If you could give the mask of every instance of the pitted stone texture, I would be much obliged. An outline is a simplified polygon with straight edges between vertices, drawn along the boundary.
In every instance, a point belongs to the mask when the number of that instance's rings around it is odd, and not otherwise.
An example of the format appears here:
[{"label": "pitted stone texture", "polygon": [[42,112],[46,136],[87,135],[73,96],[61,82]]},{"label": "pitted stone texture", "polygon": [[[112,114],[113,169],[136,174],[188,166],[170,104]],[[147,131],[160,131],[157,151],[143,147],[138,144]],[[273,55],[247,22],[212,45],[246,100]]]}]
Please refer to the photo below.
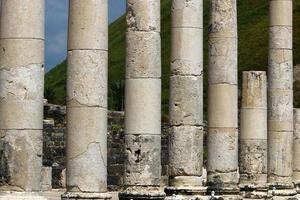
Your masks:
[{"label": "pitted stone texture", "polygon": [[41,190],[44,191],[51,191],[52,189],[52,167],[42,167],[41,174]]},{"label": "pitted stone texture", "polygon": [[266,72],[260,71],[251,71],[247,72],[243,72],[243,81],[242,102],[242,107],[245,108],[267,108],[267,79]]},{"label": "pitted stone texture", "polygon": [[161,84],[161,79],[126,79],[125,94],[125,110],[126,114],[125,121],[125,133],[130,134],[147,134],[160,135],[161,131]]},{"label": "pitted stone texture", "polygon": [[273,49],[290,49],[290,51],[293,47],[293,39],[292,41],[293,35],[293,29],[292,27],[282,26],[273,26],[275,27],[270,27],[270,36],[269,34],[270,40],[270,48]]},{"label": "pitted stone texture", "polygon": [[69,34],[68,41],[68,50],[81,49],[88,49],[93,50],[97,49],[108,50],[108,40],[107,42],[108,34],[108,9],[107,0],[90,0],[88,4],[85,0],[71,0],[69,8],[69,32],[74,34]]},{"label": "pitted stone texture", "polygon": [[268,102],[269,107],[268,118],[268,130],[271,131],[293,131],[293,90],[283,90],[269,89],[268,94],[269,95]]},{"label": "pitted stone texture", "polygon": [[41,193],[31,192],[0,192],[0,200],[48,200],[40,194]]},{"label": "pitted stone texture", "polygon": [[31,39],[0,39],[0,69],[4,68],[8,69],[16,67],[23,67],[30,66],[34,64],[38,64],[43,66],[44,60],[44,42],[43,40]]},{"label": "pitted stone texture", "polygon": [[294,108],[294,139],[300,139],[300,108]]},{"label": "pitted stone texture", "polygon": [[172,3],[172,28],[178,27],[178,28],[182,27],[199,28],[203,28],[203,16],[199,13],[203,13],[203,4],[202,0],[192,0],[186,1],[178,0],[174,0]]},{"label": "pitted stone texture", "polygon": [[0,159],[4,159],[4,162],[6,166],[8,174],[5,182],[0,182],[0,190],[17,191],[39,191],[41,186],[40,179],[41,181],[42,155],[42,130],[0,130],[0,136],[1,142],[3,146],[4,151],[4,155],[1,155]]},{"label": "pitted stone texture", "polygon": [[39,100],[43,99],[44,74],[43,66],[40,64],[33,64],[28,66],[11,68],[4,68],[0,69],[0,95],[1,101],[8,100],[8,101],[19,100],[39,101]]},{"label": "pitted stone texture", "polygon": [[160,135],[146,135],[142,134],[140,135],[125,135],[125,144],[126,148],[125,153],[125,167],[124,186],[160,186],[161,162],[160,158],[161,148],[161,139]]},{"label": "pitted stone texture", "polygon": [[44,39],[44,25],[45,19],[44,15],[45,5],[45,0],[37,0],[33,4],[31,0],[2,0],[1,22],[0,35],[0,39],[5,38],[25,38]]},{"label": "pitted stone texture", "polygon": [[269,158],[268,162],[269,166],[268,165],[269,173],[268,171],[269,177],[269,182],[272,183],[276,182],[281,183],[291,183],[292,181],[292,166],[293,158],[292,160],[293,154],[293,132],[279,132],[269,131],[268,136],[269,143],[268,145],[269,153],[268,151]]},{"label": "pitted stone texture", "polygon": [[211,185],[221,185],[219,186],[232,185],[238,183],[238,132],[236,128],[209,128],[208,131],[208,174],[208,184]]},{"label": "pitted stone texture", "polygon": [[154,0],[146,0],[148,1],[140,0],[128,0],[127,3],[127,17],[126,15],[127,27],[128,31],[147,31],[160,32],[160,1]]},{"label": "pitted stone texture", "polygon": [[237,38],[229,38],[223,37],[217,38],[211,37],[209,40],[209,84],[228,84],[237,85],[238,80],[237,75],[237,66],[238,62],[237,57]]},{"label": "pitted stone texture", "polygon": [[170,88],[171,86],[170,93],[170,125],[202,125],[203,123],[203,94],[203,80],[202,76],[172,76],[170,82]]},{"label": "pitted stone texture", "polygon": [[[172,47],[171,62],[180,61],[190,62],[193,63],[192,67],[196,67],[194,69],[186,68],[190,66],[186,66],[185,68],[179,68],[173,65],[172,64],[172,71],[177,71],[179,75],[180,74],[187,75],[201,75],[203,66],[202,67],[203,59],[203,47],[202,43],[203,37],[203,30],[198,28],[173,28],[172,31]],[[198,64],[201,67],[197,67]],[[175,70],[173,67],[176,67]]]},{"label": "pitted stone texture", "polygon": [[251,184],[252,183],[263,184],[267,183],[267,151],[268,153],[267,144],[267,140],[241,140],[240,143],[239,161],[240,177],[240,183],[247,183]]},{"label": "pitted stone texture", "polygon": [[38,101],[22,100],[0,100],[0,116],[1,120],[0,121],[0,125],[1,129],[15,129],[22,130],[26,129],[31,130],[29,129],[42,130],[43,128],[43,123],[42,125],[43,117],[43,102],[42,100]]},{"label": "pitted stone texture", "polygon": [[195,176],[202,177],[203,149],[203,128],[194,126],[175,126],[171,128],[171,134],[169,137],[169,176],[173,177],[176,176]]},{"label": "pitted stone texture", "polygon": [[294,112],[294,130],[293,149],[293,182],[298,185],[300,184],[300,146],[300,109],[296,109],[295,107]]},{"label": "pitted stone texture", "polygon": [[236,0],[220,0],[218,1],[211,1],[210,4],[210,15],[209,28],[210,36],[217,37],[236,37],[237,35],[237,17]]},{"label": "pitted stone texture", "polygon": [[249,109],[243,108],[241,110],[241,120],[240,124],[241,128],[241,133],[240,138],[246,140],[267,140],[267,109],[257,109],[253,108]]},{"label": "pitted stone texture", "polygon": [[293,26],[293,0],[271,0],[270,3],[270,26]]},{"label": "pitted stone texture", "polygon": [[127,32],[126,35],[127,50],[126,65],[126,78],[160,78],[161,74],[161,54],[160,47],[161,45],[160,34],[155,32]]},{"label": "pitted stone texture", "polygon": [[107,124],[106,122],[107,118],[107,110],[99,107],[75,107],[71,108],[67,107],[67,128],[68,132],[67,143],[68,146],[67,151],[67,187],[69,192],[106,192],[107,162],[107,148],[106,144]]},{"label": "pitted stone texture", "polygon": [[208,126],[214,128],[220,127],[221,128],[225,127],[230,128],[237,128],[238,124],[238,114],[237,107],[238,103],[237,94],[238,90],[236,85],[220,84],[218,85],[211,85],[209,86],[208,97],[208,101],[210,105],[208,108]]},{"label": "pitted stone texture", "polygon": [[164,200],[165,198],[165,194],[162,190],[162,188],[154,186],[134,186],[126,188],[124,191],[123,191],[119,193],[119,199],[122,200],[133,200],[131,199],[138,200],[150,199],[155,200]]},{"label": "pitted stone texture", "polygon": [[[173,75],[189,75],[202,76],[203,74],[203,64],[202,62],[198,63],[191,61],[179,59],[171,61],[171,70]],[[201,56],[200,54],[199,56]]]},{"label": "pitted stone texture", "polygon": [[270,49],[269,52],[269,65],[268,76],[269,88],[274,89],[288,89],[292,90],[293,88],[293,52],[292,50],[280,49]]},{"label": "pitted stone texture", "polygon": [[108,76],[107,67],[107,51],[97,50],[74,50],[68,52],[68,73],[67,80],[68,78],[67,91],[67,103],[69,107],[92,106],[96,106],[106,108],[107,106],[107,74]]},{"label": "pitted stone texture", "polygon": [[65,192],[61,197],[62,200],[87,200],[85,199],[94,200],[108,200],[112,198],[112,195],[108,193],[96,193],[78,192]]},{"label": "pitted stone texture", "polygon": [[196,193],[200,192],[205,193],[205,189],[207,189],[203,187],[203,178],[200,176],[193,176],[189,175],[187,176],[181,176],[169,177],[169,185],[172,186],[165,189],[169,191],[165,193],[171,193],[176,191],[180,193],[182,192],[185,193],[189,191],[189,192],[193,193],[193,189],[195,193]]}]

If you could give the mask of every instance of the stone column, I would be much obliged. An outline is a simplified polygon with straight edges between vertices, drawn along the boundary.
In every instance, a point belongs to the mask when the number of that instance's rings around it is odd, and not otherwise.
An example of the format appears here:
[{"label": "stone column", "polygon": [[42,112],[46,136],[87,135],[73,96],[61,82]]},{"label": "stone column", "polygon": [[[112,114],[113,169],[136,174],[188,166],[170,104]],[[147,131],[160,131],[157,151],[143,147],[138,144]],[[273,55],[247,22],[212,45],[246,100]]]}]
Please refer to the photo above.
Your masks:
[{"label": "stone column", "polygon": [[[0,173],[1,177],[0,188],[0,199],[17,199],[19,195],[24,199],[44,199],[31,192],[41,191],[42,145],[43,113],[44,61],[44,18],[45,4],[44,0],[36,0],[33,4],[31,0],[1,0],[0,38],[0,145],[3,149],[0,155],[0,160],[1,166]],[[2,191],[6,191],[15,192],[9,195]]]},{"label": "stone column", "polygon": [[164,199],[164,194],[160,189],[161,167],[161,71],[161,55],[160,22],[160,0],[127,0],[127,18],[126,49],[127,53],[126,62],[125,102],[125,165],[124,184],[125,190],[119,194],[119,199],[154,199]]},{"label": "stone column", "polygon": [[63,194],[61,199],[110,199],[111,197],[107,192],[107,97],[108,33],[108,11],[107,0],[69,0],[69,23],[68,46],[67,91],[67,193]]},{"label": "stone column", "polygon": [[269,50],[268,101],[268,150],[268,180],[272,188],[288,188],[292,187],[292,178],[293,137],[293,76],[292,27],[292,15],[293,11],[292,6],[292,0],[270,0],[270,7]]},{"label": "stone column", "polygon": [[171,133],[169,141],[169,169],[170,187],[165,191],[170,194],[183,192],[186,190],[190,190],[194,192],[200,192],[202,184],[203,150],[203,11],[203,7],[202,0],[181,1],[173,0],[172,7],[172,41],[170,91],[170,101],[169,105],[170,117]]},{"label": "stone column", "polygon": [[241,114],[241,123],[240,146],[239,158],[240,180],[240,188],[243,190],[247,190],[248,188],[260,190],[265,189],[267,190],[267,141],[267,77],[265,72],[259,71],[249,71],[243,73],[242,99]]},{"label": "stone column", "polygon": [[295,185],[299,187],[300,185],[300,109],[298,108],[294,108],[294,132],[293,153],[294,157],[293,162],[293,181]]},{"label": "stone column", "polygon": [[210,189],[225,192],[228,190],[232,192],[237,190],[238,176],[238,92],[237,83],[238,85],[237,74],[237,23],[236,0],[210,0],[209,42],[209,78],[208,101],[208,184]]}]

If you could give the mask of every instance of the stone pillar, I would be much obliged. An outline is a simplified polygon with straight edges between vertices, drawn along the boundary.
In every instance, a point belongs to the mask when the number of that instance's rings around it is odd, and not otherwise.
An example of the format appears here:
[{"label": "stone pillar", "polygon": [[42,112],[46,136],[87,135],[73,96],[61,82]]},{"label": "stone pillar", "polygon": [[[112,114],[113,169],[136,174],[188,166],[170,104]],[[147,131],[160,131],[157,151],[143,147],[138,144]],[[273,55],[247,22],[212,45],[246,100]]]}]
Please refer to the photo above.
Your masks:
[{"label": "stone pillar", "polygon": [[190,193],[195,193],[204,192],[203,188],[201,188],[202,184],[203,152],[203,11],[203,5],[202,0],[181,1],[173,0],[172,9],[172,40],[171,67],[170,90],[170,102],[169,106],[170,116],[171,133],[169,141],[169,186],[166,190],[167,194],[180,193],[184,194],[187,189]]},{"label": "stone pillar", "polygon": [[62,199],[110,199],[111,197],[107,192],[107,91],[108,39],[108,11],[107,0],[69,0],[69,24],[68,47],[67,90],[67,181],[67,192],[62,197]]},{"label": "stone pillar", "polygon": [[210,0],[209,42],[209,78],[208,101],[208,186],[213,190],[226,193],[227,189],[231,193],[238,190],[237,184],[238,182],[238,110],[238,90],[237,86],[238,82],[237,75],[237,23],[236,0]]},{"label": "stone pillar", "polygon": [[298,108],[294,108],[294,128],[293,151],[294,158],[293,161],[293,181],[295,185],[299,187],[300,185],[300,109]]},{"label": "stone pillar", "polygon": [[[37,192],[41,190],[42,149],[43,109],[44,64],[44,18],[45,4],[44,0],[36,0],[33,4],[31,0],[1,0],[0,38],[0,140],[0,144],[3,148],[3,152],[0,155],[1,170],[0,171],[1,178],[0,187],[0,199],[17,199],[17,196],[22,196],[22,199],[44,199],[31,192]],[[14,192],[6,195],[4,191]]]},{"label": "stone pillar", "polygon": [[293,11],[292,6],[292,0],[270,0],[270,7],[269,50],[268,101],[268,157],[268,181],[272,188],[289,188],[293,186],[292,182],[293,140],[293,76],[292,27],[292,15]]},{"label": "stone pillar", "polygon": [[266,193],[268,189],[267,184],[267,108],[267,77],[265,72],[256,71],[243,72],[242,99],[241,116],[240,153],[239,151],[240,186],[241,190],[248,192],[252,195],[251,190],[262,191]]},{"label": "stone pillar", "polygon": [[124,184],[125,190],[119,194],[119,199],[164,199],[164,194],[160,189],[161,167],[161,55],[160,22],[160,0],[127,0],[127,25],[126,42],[127,46],[125,94],[125,163]]}]

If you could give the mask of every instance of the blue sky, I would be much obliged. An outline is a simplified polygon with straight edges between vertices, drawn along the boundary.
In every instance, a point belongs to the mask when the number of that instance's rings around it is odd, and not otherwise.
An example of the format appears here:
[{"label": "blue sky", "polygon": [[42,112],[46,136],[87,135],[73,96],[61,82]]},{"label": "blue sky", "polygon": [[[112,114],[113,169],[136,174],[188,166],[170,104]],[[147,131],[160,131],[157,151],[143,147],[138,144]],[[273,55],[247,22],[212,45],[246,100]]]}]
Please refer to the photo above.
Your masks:
[{"label": "blue sky", "polygon": [[[68,0],[46,0],[46,48],[45,61],[46,71],[50,70],[50,69],[64,60],[66,56],[67,40],[67,30],[68,8]],[[110,23],[125,13],[125,0],[109,0],[109,21]]]}]

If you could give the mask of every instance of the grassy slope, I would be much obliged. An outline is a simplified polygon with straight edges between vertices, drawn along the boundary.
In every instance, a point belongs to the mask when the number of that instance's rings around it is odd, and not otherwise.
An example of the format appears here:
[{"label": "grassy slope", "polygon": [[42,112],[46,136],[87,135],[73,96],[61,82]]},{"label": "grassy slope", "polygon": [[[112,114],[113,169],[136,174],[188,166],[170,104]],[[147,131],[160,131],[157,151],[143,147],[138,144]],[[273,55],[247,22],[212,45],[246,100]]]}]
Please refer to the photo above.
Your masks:
[{"label": "grassy slope", "polygon": [[[266,70],[268,61],[268,0],[238,0],[238,21],[239,43],[239,73],[245,70]],[[125,67],[125,18],[122,17],[110,25],[109,34],[109,87],[113,88],[114,83],[120,80],[124,79]],[[162,0],[161,9],[162,25],[162,70],[163,74],[162,78],[163,82],[163,90],[162,103],[164,113],[167,113],[168,101],[168,91],[170,52],[170,14],[171,0]],[[51,102],[58,103],[64,103],[65,91],[65,63],[63,63],[46,74],[46,91],[52,98]],[[300,63],[300,1],[294,1],[294,63],[296,64]],[[208,11],[208,0],[204,0],[204,56],[205,78],[205,87],[206,89],[207,71],[207,33]],[[109,93],[109,103],[110,109],[115,109],[114,103],[112,103],[112,88]],[[295,102],[296,106],[300,106],[300,97],[296,97]]]}]

